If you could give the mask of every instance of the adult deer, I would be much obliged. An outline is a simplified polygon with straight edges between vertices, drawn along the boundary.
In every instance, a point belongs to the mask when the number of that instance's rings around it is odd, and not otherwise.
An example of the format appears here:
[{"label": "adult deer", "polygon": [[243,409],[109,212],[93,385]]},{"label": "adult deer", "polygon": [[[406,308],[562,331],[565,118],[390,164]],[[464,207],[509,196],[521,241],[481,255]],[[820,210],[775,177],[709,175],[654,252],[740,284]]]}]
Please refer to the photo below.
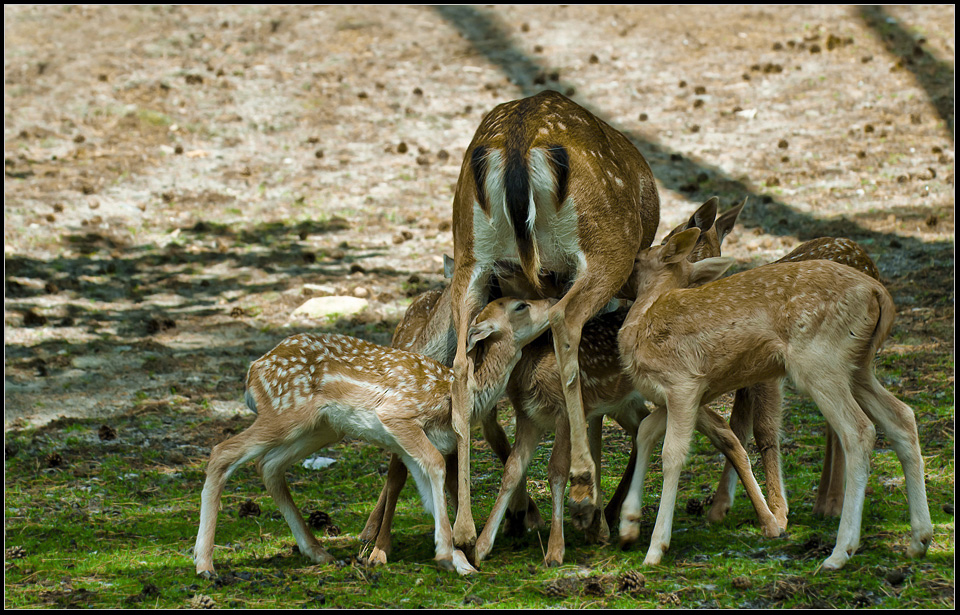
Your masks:
[{"label": "adult deer", "polygon": [[624,135],[566,97],[550,90],[534,96],[498,105],[484,117],[464,157],[453,205],[453,224],[455,269],[451,286],[454,325],[457,341],[454,361],[453,419],[458,438],[458,508],[454,531],[455,544],[465,548],[474,545],[477,536],[470,503],[470,411],[475,393],[466,346],[468,325],[485,301],[490,278],[501,262],[518,263],[529,284],[538,288],[542,270],[557,274],[571,281],[569,290],[551,310],[550,320],[571,434],[570,493],[571,516],[575,526],[584,530],[593,523],[598,494],[582,405],[578,357],[582,325],[603,308],[628,279],[639,248],[651,245],[659,220],[659,199],[653,175],[643,157]]}]

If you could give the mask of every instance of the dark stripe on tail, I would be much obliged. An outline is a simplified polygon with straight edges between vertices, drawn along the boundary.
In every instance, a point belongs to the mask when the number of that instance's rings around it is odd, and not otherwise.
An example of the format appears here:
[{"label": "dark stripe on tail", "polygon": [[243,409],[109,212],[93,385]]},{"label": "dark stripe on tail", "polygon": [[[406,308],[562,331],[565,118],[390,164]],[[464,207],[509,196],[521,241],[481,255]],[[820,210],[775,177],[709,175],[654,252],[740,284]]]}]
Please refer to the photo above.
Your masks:
[{"label": "dark stripe on tail", "polygon": [[570,169],[570,162],[569,155],[565,147],[561,145],[551,145],[546,148],[548,158],[553,168],[556,181],[555,191],[556,191],[556,207],[558,211],[562,206],[567,197]]},{"label": "dark stripe on tail", "polygon": [[513,227],[521,267],[530,283],[536,288],[540,288],[539,277],[539,266],[536,250],[528,223],[530,203],[530,184],[528,162],[523,149],[508,146],[504,170],[504,188],[507,213]]}]

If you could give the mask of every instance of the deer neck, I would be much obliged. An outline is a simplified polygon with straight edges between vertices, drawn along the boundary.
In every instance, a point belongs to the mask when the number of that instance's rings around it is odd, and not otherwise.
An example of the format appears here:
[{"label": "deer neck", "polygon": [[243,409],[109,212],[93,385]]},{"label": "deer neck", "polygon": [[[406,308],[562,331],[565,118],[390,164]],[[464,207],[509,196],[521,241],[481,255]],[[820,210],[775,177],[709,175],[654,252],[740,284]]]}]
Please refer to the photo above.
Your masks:
[{"label": "deer neck", "polygon": [[638,295],[634,303],[630,308],[628,320],[636,323],[643,320],[648,312],[656,302],[668,293],[678,289],[677,285],[672,278],[672,276],[660,276],[658,280],[642,293]]},{"label": "deer neck", "polygon": [[500,398],[504,395],[511,373],[523,354],[513,348],[513,344],[507,343],[491,343],[481,352],[477,352],[473,374],[469,385],[473,391],[475,401],[472,415],[473,419],[478,419],[491,410]]}]

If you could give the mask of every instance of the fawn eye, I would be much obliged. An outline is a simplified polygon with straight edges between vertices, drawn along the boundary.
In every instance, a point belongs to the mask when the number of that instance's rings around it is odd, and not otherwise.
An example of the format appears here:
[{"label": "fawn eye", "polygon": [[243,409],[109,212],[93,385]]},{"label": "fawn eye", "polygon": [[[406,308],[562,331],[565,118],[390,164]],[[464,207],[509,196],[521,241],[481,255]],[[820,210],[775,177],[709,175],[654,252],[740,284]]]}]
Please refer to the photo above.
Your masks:
[{"label": "fawn eye", "polygon": [[529,304],[524,302],[520,302],[515,308],[515,312],[519,312],[529,307]]}]

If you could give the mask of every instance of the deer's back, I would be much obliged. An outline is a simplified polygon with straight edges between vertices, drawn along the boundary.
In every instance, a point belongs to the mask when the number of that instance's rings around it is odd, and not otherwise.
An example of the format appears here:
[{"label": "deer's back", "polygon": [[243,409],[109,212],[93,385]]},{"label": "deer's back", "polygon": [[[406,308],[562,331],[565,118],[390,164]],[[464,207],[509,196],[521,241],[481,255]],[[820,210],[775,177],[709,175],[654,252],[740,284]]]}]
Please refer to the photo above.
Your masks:
[{"label": "deer's back", "polygon": [[338,427],[350,434],[353,430],[346,426],[352,421],[371,421],[372,417],[361,418],[386,408],[395,414],[415,418],[418,413],[423,415],[422,420],[430,420],[431,414],[444,412],[444,399],[449,397],[452,375],[451,370],[427,357],[383,346],[348,336],[333,334],[299,334],[287,338],[271,351],[251,364],[247,378],[247,387],[253,390],[260,415],[267,411],[280,416],[285,412],[312,412],[320,408],[336,410]]},{"label": "deer's back", "polygon": [[624,361],[633,373],[650,373],[666,379],[676,376],[703,378],[719,393],[784,375],[790,362],[795,358],[822,354],[824,362],[853,363],[874,334],[879,316],[879,296],[887,293],[881,284],[847,266],[827,261],[810,261],[772,264],[730,276],[698,288],[669,291],[661,296],[638,322],[626,328]]}]

